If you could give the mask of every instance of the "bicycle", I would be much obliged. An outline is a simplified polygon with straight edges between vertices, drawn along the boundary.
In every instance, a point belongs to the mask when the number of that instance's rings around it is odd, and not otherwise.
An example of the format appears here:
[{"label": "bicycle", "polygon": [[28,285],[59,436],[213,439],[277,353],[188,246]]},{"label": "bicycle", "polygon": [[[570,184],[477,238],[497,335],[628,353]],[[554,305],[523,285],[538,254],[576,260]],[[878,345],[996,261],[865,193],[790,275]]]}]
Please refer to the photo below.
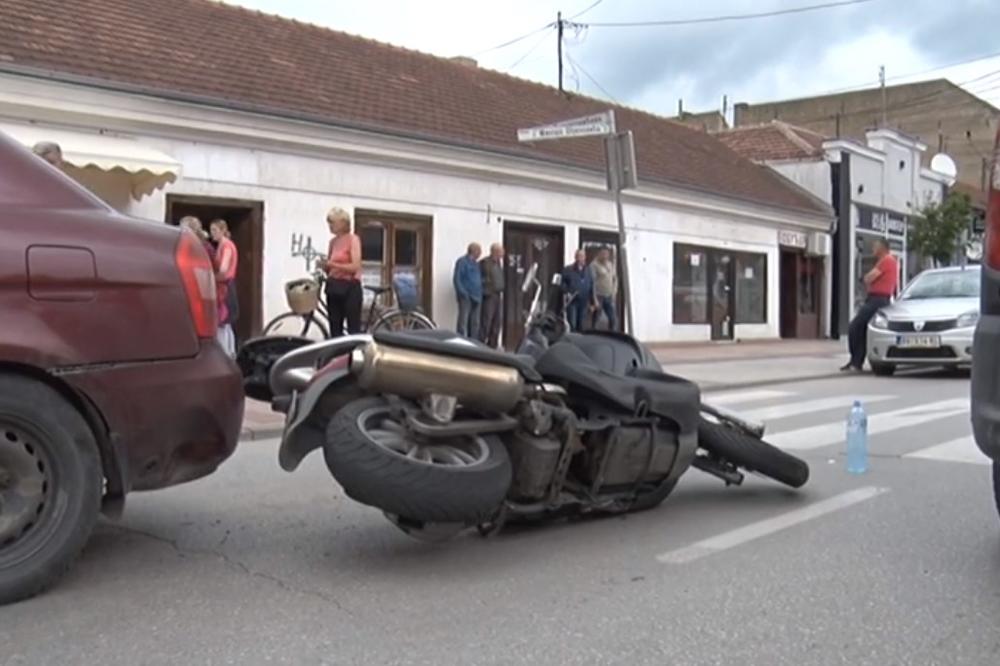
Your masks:
[{"label": "bicycle", "polygon": [[[326,274],[320,267],[319,261],[325,256],[312,246],[311,237],[304,242],[302,235],[292,235],[292,257],[304,257],[307,270],[313,276],[288,282],[285,288],[290,310],[270,320],[263,330],[263,336],[294,336],[320,340],[330,339],[329,311],[325,299]],[[415,282],[408,276],[396,275],[392,287],[363,285],[363,289],[373,294],[363,326],[363,332],[419,330],[436,328],[435,322],[418,310]],[[379,299],[389,292],[394,292],[396,302],[400,305],[388,307],[379,304]]]}]

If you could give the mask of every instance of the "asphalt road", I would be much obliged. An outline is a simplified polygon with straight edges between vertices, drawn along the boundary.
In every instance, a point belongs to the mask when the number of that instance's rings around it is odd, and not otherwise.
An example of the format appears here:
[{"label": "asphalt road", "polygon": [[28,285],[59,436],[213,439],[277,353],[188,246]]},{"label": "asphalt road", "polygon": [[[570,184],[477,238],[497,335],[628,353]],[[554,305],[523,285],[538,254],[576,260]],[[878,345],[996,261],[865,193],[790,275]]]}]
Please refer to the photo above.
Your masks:
[{"label": "asphalt road", "polygon": [[[749,389],[727,395],[722,401],[767,419],[776,440],[809,460],[814,478],[798,493],[754,477],[737,489],[692,470],[662,507],[644,514],[508,531],[489,541],[470,535],[440,546],[417,542],[396,531],[378,512],[345,500],[316,454],[294,475],[279,471],[273,441],[249,442],[213,477],[175,489],[130,498],[123,522],[101,524],[76,568],[57,588],[40,598],[0,609],[0,664],[743,664],[996,664],[1000,662],[1000,525],[992,500],[988,469],[968,439],[968,378],[940,375],[884,379],[864,376]],[[867,400],[873,429],[871,471],[859,477],[843,472],[843,420],[853,397]]]}]

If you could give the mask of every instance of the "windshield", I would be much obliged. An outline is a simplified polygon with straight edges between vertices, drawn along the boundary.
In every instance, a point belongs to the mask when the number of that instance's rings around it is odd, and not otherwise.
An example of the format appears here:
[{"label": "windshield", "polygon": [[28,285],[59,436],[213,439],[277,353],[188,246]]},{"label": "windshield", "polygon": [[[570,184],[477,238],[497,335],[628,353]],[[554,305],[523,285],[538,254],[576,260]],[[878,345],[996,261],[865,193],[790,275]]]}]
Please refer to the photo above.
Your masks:
[{"label": "windshield", "polygon": [[903,293],[902,300],[910,300],[940,298],[975,298],[980,296],[980,271],[971,268],[966,270],[926,273],[919,276]]}]

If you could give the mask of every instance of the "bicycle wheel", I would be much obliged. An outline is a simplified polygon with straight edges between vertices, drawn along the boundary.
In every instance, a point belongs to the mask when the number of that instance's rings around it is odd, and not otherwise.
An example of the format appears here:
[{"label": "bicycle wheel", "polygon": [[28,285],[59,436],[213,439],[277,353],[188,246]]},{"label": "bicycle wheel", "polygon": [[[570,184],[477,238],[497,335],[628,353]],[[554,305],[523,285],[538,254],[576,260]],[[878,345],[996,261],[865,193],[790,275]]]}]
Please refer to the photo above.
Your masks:
[{"label": "bicycle wheel", "polygon": [[319,341],[329,339],[329,332],[327,326],[315,315],[302,316],[291,312],[287,312],[271,320],[264,328],[263,335],[268,336],[297,336]]},{"label": "bicycle wheel", "polygon": [[436,328],[434,322],[420,312],[412,311],[407,312],[397,309],[391,309],[380,315],[370,327],[370,332],[381,331],[427,330]]}]

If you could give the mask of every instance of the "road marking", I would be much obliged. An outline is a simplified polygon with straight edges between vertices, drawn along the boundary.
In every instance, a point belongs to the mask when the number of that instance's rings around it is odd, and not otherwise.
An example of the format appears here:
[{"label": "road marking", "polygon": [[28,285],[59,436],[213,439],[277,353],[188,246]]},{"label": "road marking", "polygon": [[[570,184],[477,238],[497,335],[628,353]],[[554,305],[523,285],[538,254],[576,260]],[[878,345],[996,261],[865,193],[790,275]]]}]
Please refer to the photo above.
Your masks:
[{"label": "road marking", "polygon": [[704,396],[706,402],[711,405],[718,405],[720,406],[751,402],[788,396],[792,395],[790,392],[764,389],[756,389],[734,392],[725,392],[716,394],[710,393]]},{"label": "road marking", "polygon": [[940,461],[957,462],[984,465],[989,465],[993,462],[979,450],[972,436],[967,436],[903,455],[904,458],[916,458]]},{"label": "road marking", "polygon": [[[868,436],[918,425],[968,412],[970,408],[969,398],[965,397],[912,406],[897,410],[878,414],[869,414]],[[846,441],[846,415],[842,419],[814,426],[766,435],[765,439],[772,444],[786,450],[808,450]]]},{"label": "road marking", "polygon": [[779,404],[748,410],[736,410],[739,415],[749,420],[763,421],[780,419],[798,415],[838,408],[843,408],[845,418],[855,399],[859,399],[866,405],[892,399],[898,396],[882,395],[876,395],[856,396],[842,395],[804,401]]},{"label": "road marking", "polygon": [[889,491],[888,488],[870,486],[855,489],[775,517],[759,521],[715,536],[678,549],[661,554],[656,557],[659,562],[667,564],[682,564],[735,547],[870,499]]}]

